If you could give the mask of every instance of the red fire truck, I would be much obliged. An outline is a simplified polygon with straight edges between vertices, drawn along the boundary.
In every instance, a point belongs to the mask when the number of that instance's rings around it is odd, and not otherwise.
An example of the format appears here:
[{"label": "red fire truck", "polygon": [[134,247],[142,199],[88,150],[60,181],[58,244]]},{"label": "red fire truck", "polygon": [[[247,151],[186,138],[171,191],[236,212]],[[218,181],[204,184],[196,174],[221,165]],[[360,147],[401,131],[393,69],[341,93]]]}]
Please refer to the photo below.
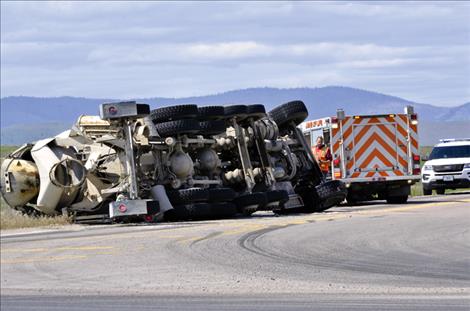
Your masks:
[{"label": "red fire truck", "polygon": [[329,117],[303,122],[300,126],[311,148],[315,148],[316,141],[319,136],[324,138],[324,143],[330,150],[332,157],[328,178],[339,179],[346,183],[348,190],[347,199],[349,203],[378,199],[384,199],[391,203],[406,203],[410,192],[410,186],[420,180],[420,159],[418,141],[418,118],[412,106],[406,106],[404,114],[352,115],[348,117],[342,109],[338,109],[336,116]]}]

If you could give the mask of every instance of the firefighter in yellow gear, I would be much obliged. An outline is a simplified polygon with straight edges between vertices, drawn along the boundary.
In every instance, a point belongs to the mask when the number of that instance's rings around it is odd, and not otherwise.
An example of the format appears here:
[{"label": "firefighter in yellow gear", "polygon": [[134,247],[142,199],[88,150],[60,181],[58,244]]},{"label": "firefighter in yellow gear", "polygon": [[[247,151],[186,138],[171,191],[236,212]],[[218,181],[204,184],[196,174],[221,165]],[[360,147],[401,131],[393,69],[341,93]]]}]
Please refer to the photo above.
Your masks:
[{"label": "firefighter in yellow gear", "polygon": [[331,165],[332,157],[329,147],[324,144],[324,140],[322,136],[319,136],[316,141],[316,145],[312,148],[313,153],[320,167],[321,171],[325,174],[329,174],[330,169]]}]

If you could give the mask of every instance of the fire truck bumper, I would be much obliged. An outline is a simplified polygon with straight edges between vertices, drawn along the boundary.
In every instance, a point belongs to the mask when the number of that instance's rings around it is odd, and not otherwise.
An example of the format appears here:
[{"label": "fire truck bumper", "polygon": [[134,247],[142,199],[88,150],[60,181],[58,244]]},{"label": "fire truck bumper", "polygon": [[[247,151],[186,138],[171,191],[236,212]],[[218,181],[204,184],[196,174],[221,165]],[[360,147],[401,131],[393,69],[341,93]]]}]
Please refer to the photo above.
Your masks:
[{"label": "fire truck bumper", "polygon": [[359,183],[385,183],[397,183],[402,184],[405,182],[409,184],[410,185],[415,184],[415,183],[420,181],[421,177],[420,175],[407,175],[405,176],[396,176],[380,177],[358,178],[349,178],[339,179],[342,181],[346,184],[346,187],[350,187],[352,184]]}]

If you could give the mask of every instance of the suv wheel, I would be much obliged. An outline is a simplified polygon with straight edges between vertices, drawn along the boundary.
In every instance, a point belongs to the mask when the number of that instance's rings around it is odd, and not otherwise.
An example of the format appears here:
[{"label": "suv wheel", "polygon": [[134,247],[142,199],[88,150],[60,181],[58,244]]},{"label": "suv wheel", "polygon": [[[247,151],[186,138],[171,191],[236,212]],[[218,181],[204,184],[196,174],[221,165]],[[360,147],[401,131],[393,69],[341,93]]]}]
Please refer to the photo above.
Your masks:
[{"label": "suv wheel", "polygon": [[386,198],[387,202],[387,203],[392,204],[402,204],[406,203],[408,199],[408,195],[403,195],[399,196],[390,196]]},{"label": "suv wheel", "polygon": [[430,189],[428,188],[423,186],[423,195],[432,195],[432,189]]}]

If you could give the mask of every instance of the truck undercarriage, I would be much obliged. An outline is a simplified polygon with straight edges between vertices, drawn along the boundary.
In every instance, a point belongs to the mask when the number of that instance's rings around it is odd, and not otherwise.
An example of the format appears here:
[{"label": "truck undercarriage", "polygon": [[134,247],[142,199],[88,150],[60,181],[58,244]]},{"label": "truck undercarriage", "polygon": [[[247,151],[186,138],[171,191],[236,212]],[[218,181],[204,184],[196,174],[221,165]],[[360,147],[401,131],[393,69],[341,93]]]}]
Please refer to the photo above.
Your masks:
[{"label": "truck undercarriage", "polygon": [[302,101],[294,101],[278,106],[267,114],[263,105],[206,106],[184,105],[159,108],[151,111],[148,105],[131,102],[108,103],[100,105],[100,116],[82,116],[71,129],[53,137],[20,147],[5,159],[1,167],[1,194],[11,207],[26,213],[53,215],[64,213],[74,215],[75,219],[136,220],[154,221],[225,218],[239,214],[250,215],[259,210],[267,210],[279,213],[323,211],[343,201],[347,195],[342,181],[326,181],[298,126],[309,115]]}]

